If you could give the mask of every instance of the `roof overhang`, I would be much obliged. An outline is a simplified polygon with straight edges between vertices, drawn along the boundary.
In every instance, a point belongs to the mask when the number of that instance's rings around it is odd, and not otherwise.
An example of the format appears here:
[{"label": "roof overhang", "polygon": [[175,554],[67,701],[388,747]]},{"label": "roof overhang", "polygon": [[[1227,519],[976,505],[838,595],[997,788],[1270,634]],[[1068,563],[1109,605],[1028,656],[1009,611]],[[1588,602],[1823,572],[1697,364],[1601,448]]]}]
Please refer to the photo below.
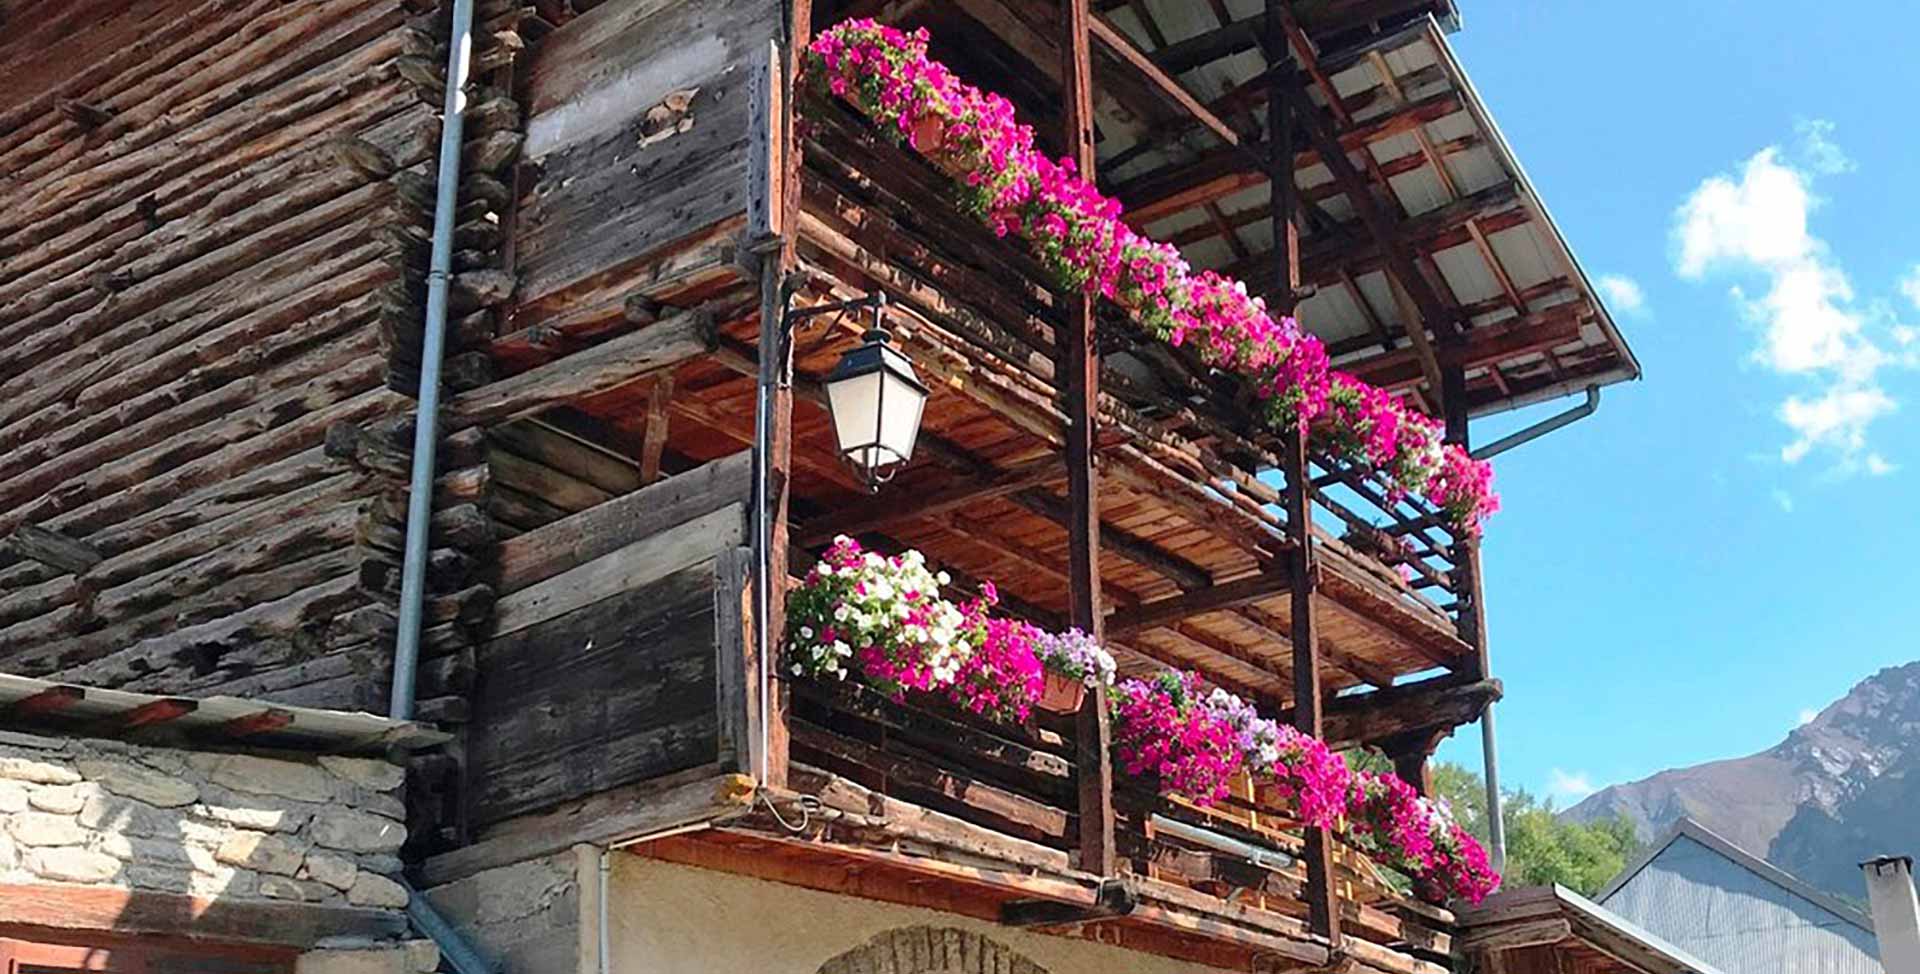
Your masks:
[{"label": "roof overhang", "polygon": [[1458,914],[1457,947],[1466,953],[1503,954],[1510,952],[1548,953],[1579,956],[1588,963],[1579,969],[1618,974],[1722,974],[1716,968],[1570,889],[1556,885],[1505,890]]},{"label": "roof overhang", "polygon": [[164,696],[121,690],[87,687],[0,673],[0,728],[48,736],[130,739],[159,744],[242,746],[321,753],[381,755],[393,749],[409,751],[433,747],[451,740],[451,736],[428,725],[370,714],[329,711],[226,696]]}]

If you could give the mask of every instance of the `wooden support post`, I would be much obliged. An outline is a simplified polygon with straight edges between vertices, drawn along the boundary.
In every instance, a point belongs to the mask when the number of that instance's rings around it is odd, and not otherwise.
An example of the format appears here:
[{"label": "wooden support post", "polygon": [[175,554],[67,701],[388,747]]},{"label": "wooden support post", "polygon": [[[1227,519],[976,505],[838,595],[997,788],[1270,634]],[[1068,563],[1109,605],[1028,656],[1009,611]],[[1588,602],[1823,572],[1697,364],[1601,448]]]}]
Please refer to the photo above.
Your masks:
[{"label": "wooden support post", "polygon": [[1280,96],[1280,91],[1296,84],[1292,68],[1293,62],[1284,26],[1285,0],[1267,0],[1264,45],[1270,58],[1269,83],[1274,89],[1268,99],[1267,134],[1270,207],[1276,264],[1275,273],[1274,307],[1280,314],[1291,316],[1297,305],[1301,283],[1298,226],[1295,214],[1296,194],[1293,137],[1292,101]]},{"label": "wooden support post", "polygon": [[[1067,324],[1060,334],[1060,363],[1057,371],[1068,417],[1065,454],[1069,489],[1069,615],[1071,623],[1098,638],[1103,635],[1099,564],[1100,529],[1097,474],[1094,463],[1100,361],[1093,299],[1081,292],[1068,296]],[[1079,785],[1079,867],[1102,876],[1114,874],[1117,864],[1110,751],[1111,732],[1105,691],[1098,688],[1088,694],[1078,718],[1076,759]],[[1084,180],[1095,179],[1090,37],[1092,18],[1087,0],[1065,0],[1062,78],[1066,96],[1064,144]]]},{"label": "wooden support post", "polygon": [[[1317,576],[1311,526],[1312,488],[1307,464],[1306,437],[1296,426],[1285,433],[1282,459],[1286,481],[1287,532],[1293,543],[1285,554],[1290,573],[1292,662],[1294,681],[1293,727],[1316,738],[1323,737],[1324,705],[1314,592]],[[1326,828],[1308,828],[1302,855],[1306,865],[1310,929],[1337,947],[1341,942],[1340,913],[1334,899],[1331,836]]]}]

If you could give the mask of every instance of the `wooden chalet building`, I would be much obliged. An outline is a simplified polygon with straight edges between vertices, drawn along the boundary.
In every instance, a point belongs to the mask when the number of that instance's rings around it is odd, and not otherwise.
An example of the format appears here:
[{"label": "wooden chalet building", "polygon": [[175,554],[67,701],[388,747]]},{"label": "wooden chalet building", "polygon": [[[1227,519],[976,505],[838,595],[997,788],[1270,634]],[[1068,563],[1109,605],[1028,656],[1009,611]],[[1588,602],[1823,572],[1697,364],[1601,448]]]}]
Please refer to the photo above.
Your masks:
[{"label": "wooden chalet building", "polygon": [[[1245,385],[1141,334],[1112,306],[1057,292],[1032,256],[955,207],[947,176],[793,74],[809,37],[851,16],[929,29],[936,58],[1013,102],[1050,153],[1076,157],[1140,230],[1292,307],[1343,369],[1419,404],[1468,446],[1469,419],[1638,377],[1637,363],[1449,46],[1453,0],[108,0],[0,3],[0,671],[47,686],[0,708],[36,720],[102,691],[173,702],[48,725],[56,738],[146,741],[207,698],[258,702],[263,716],[204,725],[190,743],[216,754],[272,746],[281,713],[366,710],[436,725],[453,739],[407,758],[405,875],[478,949],[516,971],[1362,971],[1439,974],[1459,948],[1453,913],[1399,891],[1359,850],[1249,798],[1203,809],[1114,778],[1100,693],[1077,715],[1014,729],[783,675],[784,593],[838,534],[883,551],[921,550],[966,590],[996,581],[1004,612],[1102,633],[1126,673],[1177,664],[1338,747],[1375,747],[1417,786],[1436,743],[1494,702],[1476,540],[1428,503],[1250,418]],[[822,382],[868,326],[876,293],[895,344],[929,390],[912,461],[875,492],[839,452]],[[0,854],[0,889],[137,886],[133,872],[49,879]],[[281,928],[202,927],[191,909],[170,912],[174,940],[275,939]],[[284,898],[323,910],[330,894],[302,878]],[[423,447],[432,489],[409,490]]]}]

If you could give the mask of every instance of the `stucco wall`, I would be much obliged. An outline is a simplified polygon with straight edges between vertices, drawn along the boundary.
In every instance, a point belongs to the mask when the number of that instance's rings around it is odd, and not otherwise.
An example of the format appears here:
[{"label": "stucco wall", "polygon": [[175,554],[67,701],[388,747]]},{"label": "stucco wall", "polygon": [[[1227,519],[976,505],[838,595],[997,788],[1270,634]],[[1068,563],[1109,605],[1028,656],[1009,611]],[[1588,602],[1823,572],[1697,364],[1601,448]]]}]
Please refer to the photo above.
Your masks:
[{"label": "stucco wall", "polygon": [[406,902],[405,890],[390,878],[402,866],[397,854],[405,837],[402,768],[380,761],[356,758],[289,758],[144,747],[114,741],[47,738],[0,732],[0,884],[74,884],[193,895],[218,900],[282,900],[365,907],[400,913]]},{"label": "stucco wall", "polygon": [[830,972],[870,970],[904,974],[976,974],[980,971],[1023,974],[1036,967],[1046,974],[1201,974],[1211,969],[1090,942],[1024,932],[943,913],[835,895],[625,855],[615,855],[610,887],[610,931],[615,971],[645,971],[649,974],[708,974],[719,971],[750,971],[768,974],[813,974],[850,952],[873,946],[872,965],[841,960]]}]

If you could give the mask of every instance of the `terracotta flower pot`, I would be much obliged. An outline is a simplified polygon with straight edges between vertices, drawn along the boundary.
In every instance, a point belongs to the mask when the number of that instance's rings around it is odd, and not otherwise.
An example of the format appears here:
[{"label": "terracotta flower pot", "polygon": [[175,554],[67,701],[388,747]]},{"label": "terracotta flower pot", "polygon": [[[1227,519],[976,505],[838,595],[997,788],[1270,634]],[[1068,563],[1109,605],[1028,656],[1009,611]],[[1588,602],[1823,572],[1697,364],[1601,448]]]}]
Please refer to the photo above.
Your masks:
[{"label": "terracotta flower pot", "polygon": [[943,118],[937,115],[928,114],[917,120],[911,128],[911,144],[920,152],[935,159],[944,145],[945,123]]},{"label": "terracotta flower pot", "polygon": [[1086,690],[1085,683],[1080,679],[1048,670],[1045,674],[1044,688],[1036,705],[1041,709],[1052,713],[1063,714],[1077,713],[1082,706]]}]

